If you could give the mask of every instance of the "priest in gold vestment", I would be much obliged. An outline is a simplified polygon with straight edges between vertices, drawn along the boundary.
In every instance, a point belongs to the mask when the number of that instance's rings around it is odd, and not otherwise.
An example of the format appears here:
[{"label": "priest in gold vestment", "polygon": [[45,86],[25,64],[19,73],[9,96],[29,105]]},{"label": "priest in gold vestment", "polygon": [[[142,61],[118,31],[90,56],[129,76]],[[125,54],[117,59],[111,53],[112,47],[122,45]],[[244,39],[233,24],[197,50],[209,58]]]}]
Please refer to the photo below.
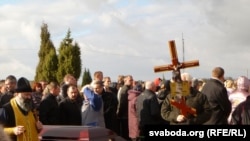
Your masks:
[{"label": "priest in gold vestment", "polygon": [[38,135],[41,130],[43,126],[42,124],[37,117],[32,109],[32,96],[31,94],[32,90],[29,82],[26,78],[22,77],[17,81],[17,86],[15,94],[15,97],[13,98],[0,109],[0,123],[3,124],[4,128],[4,132],[8,134],[10,137],[12,141],[39,141],[38,136]]}]

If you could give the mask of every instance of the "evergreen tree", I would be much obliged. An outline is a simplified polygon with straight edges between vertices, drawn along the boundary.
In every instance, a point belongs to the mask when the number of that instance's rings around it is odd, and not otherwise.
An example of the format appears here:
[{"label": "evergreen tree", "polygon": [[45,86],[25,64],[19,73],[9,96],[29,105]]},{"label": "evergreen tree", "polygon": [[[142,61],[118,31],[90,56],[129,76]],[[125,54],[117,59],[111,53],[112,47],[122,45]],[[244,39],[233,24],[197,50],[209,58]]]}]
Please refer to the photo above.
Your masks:
[{"label": "evergreen tree", "polygon": [[88,69],[87,71],[85,67],[82,79],[82,85],[80,86],[83,86],[87,84],[90,84],[92,81],[91,75]]},{"label": "evergreen tree", "polygon": [[80,49],[77,43],[76,42],[73,46],[73,40],[70,36],[71,33],[69,29],[66,36],[63,40],[60,45],[58,59],[58,66],[57,79],[59,83],[63,81],[63,77],[67,74],[71,74],[78,80],[80,76],[81,72],[81,54]]},{"label": "evergreen tree", "polygon": [[[48,54],[50,54],[50,53],[52,49],[52,53],[55,49],[55,48],[50,38],[50,34],[48,30],[48,25],[44,23],[43,24],[41,27],[41,35],[40,33],[41,42],[40,49],[38,54],[39,58],[39,62],[36,68],[36,72],[34,80],[36,81],[40,81],[43,80],[48,82],[50,81],[50,77],[48,76],[46,71],[51,71],[50,68],[46,68],[46,59],[45,59]],[[50,62],[53,63],[58,63],[56,62]],[[53,71],[55,70],[53,69],[52,69]],[[54,66],[53,67],[54,69]]]},{"label": "evergreen tree", "polygon": [[54,50],[51,49],[50,53],[46,56],[45,61],[46,63],[45,64],[43,76],[45,79],[46,80],[50,80],[47,82],[56,81],[57,81],[57,76],[56,78],[57,70],[58,59],[57,57],[55,48]]},{"label": "evergreen tree", "polygon": [[72,61],[73,73],[72,73],[77,80],[80,78],[81,73],[82,69],[81,71],[82,66],[81,61],[81,53],[80,48],[78,44],[79,43],[75,43],[73,47],[72,48],[72,54],[73,54],[72,58],[73,56]]}]

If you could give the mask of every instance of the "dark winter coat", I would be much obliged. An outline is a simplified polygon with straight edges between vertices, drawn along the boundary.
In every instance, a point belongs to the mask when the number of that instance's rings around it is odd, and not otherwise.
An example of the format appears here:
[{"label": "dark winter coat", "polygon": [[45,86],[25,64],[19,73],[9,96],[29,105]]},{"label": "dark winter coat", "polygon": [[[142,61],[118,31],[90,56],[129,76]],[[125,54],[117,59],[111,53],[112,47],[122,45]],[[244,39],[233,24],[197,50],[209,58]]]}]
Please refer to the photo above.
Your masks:
[{"label": "dark winter coat", "polygon": [[77,102],[78,101],[73,101],[68,98],[70,97],[68,97],[64,99],[59,103],[59,110],[60,120],[60,124],[65,125],[81,125],[81,108]]},{"label": "dark winter coat", "polygon": [[128,119],[128,91],[130,88],[130,86],[125,85],[121,87],[120,94],[120,98],[118,102],[118,106],[117,113],[118,118],[124,119]]},{"label": "dark winter coat", "polygon": [[248,96],[245,101],[244,101],[237,106],[232,114],[231,123],[231,124],[236,125],[250,125],[250,96]]},{"label": "dark winter coat", "polygon": [[117,98],[115,94],[111,92],[103,91],[102,95],[103,103],[103,111],[105,123],[106,128],[107,128],[118,133],[118,125],[116,113],[117,109],[118,102]]},{"label": "dark winter coat", "polygon": [[160,124],[162,120],[161,121],[160,106],[158,102],[156,94],[152,91],[147,89],[143,91],[137,98],[136,106],[138,119],[139,119],[139,129],[143,129],[145,126],[146,125],[153,125]]},{"label": "dark winter coat", "polygon": [[11,98],[12,99],[14,97],[14,93],[12,92],[7,92],[3,94],[0,96],[0,108],[5,104],[9,102]]},{"label": "dark winter coat", "polygon": [[60,116],[59,115],[59,108],[58,103],[56,98],[57,97],[51,94],[49,94],[46,98],[42,100],[38,109],[39,113],[39,118],[41,122],[45,125],[58,125],[60,123],[59,120]]},{"label": "dark winter coat", "polygon": [[170,122],[171,125],[180,124],[184,125],[197,124],[204,124],[210,118],[211,114],[211,109],[208,101],[206,96],[197,90],[192,88],[190,88],[190,95],[186,96],[185,99],[186,104],[188,107],[196,109],[196,114],[197,116],[192,115],[188,115],[186,121],[180,123],[176,121],[177,117],[177,116],[181,114],[179,109],[172,105],[171,106],[170,100],[172,99],[171,95],[168,95],[164,101],[161,107],[161,114],[162,118]]},{"label": "dark winter coat", "polygon": [[227,119],[230,114],[231,110],[231,102],[229,101],[226,88],[225,88],[223,83],[216,79],[211,78],[204,86],[202,90],[202,93],[206,95],[207,97],[212,110],[212,114],[210,118],[205,124],[214,125],[228,124]]}]

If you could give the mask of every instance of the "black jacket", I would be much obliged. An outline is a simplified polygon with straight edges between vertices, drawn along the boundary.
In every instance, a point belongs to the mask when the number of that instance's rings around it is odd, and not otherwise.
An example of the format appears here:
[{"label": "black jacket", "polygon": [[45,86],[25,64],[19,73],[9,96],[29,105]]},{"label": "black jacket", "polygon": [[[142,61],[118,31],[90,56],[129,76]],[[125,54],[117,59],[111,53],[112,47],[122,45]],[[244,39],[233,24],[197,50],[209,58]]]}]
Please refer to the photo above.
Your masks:
[{"label": "black jacket", "polygon": [[81,108],[77,102],[78,101],[74,101],[70,100],[68,97],[64,99],[59,103],[60,122],[60,124],[65,125],[81,125]]},{"label": "black jacket", "polygon": [[118,128],[117,125],[118,124],[117,121],[117,116],[116,114],[118,102],[116,95],[114,93],[110,92],[103,91],[102,95],[103,103],[103,109],[105,124],[106,128],[110,129],[116,132],[118,132],[117,129]]},{"label": "black jacket", "polygon": [[125,85],[121,87],[120,94],[120,98],[118,102],[117,113],[118,118],[128,119],[128,91],[130,88],[130,86]]},{"label": "black jacket", "polygon": [[231,124],[236,125],[250,125],[250,96],[248,96],[245,101],[244,101],[237,106],[232,114],[231,123]]},{"label": "black jacket", "polygon": [[204,86],[202,90],[202,93],[206,95],[207,97],[212,110],[212,114],[210,118],[205,124],[214,125],[228,124],[227,120],[229,115],[230,115],[231,109],[231,102],[229,101],[226,88],[225,89],[224,84],[219,81],[219,80],[211,78]]},{"label": "black jacket", "polygon": [[158,102],[156,94],[152,91],[147,89],[143,91],[137,98],[136,104],[137,114],[139,121],[139,127],[140,129],[144,128],[145,125],[153,125],[160,124],[162,120],[161,117],[160,110],[160,106]]},{"label": "black jacket", "polygon": [[14,97],[14,93],[12,92],[7,92],[3,94],[0,96],[0,108],[5,104],[9,102],[11,98],[12,99]]},{"label": "black jacket", "polygon": [[49,94],[46,98],[42,100],[38,109],[39,113],[39,118],[41,122],[45,125],[58,125],[59,123],[59,117],[60,119],[59,112],[59,108],[58,103],[56,99],[56,96],[55,96],[51,94]]}]

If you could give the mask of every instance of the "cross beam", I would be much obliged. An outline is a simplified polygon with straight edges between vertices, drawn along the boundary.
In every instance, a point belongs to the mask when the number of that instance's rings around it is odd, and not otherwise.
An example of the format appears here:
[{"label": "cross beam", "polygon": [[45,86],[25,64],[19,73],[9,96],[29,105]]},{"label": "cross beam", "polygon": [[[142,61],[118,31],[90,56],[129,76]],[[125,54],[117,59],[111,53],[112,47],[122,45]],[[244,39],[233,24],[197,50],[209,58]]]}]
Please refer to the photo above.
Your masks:
[{"label": "cross beam", "polygon": [[169,46],[170,52],[172,63],[172,64],[157,66],[154,67],[154,72],[156,72],[169,71],[173,70],[174,71],[179,71],[181,69],[192,67],[199,66],[199,61],[197,60],[188,61],[180,63],[178,59],[177,51],[176,50],[175,42],[176,41],[173,40],[169,41]]}]

